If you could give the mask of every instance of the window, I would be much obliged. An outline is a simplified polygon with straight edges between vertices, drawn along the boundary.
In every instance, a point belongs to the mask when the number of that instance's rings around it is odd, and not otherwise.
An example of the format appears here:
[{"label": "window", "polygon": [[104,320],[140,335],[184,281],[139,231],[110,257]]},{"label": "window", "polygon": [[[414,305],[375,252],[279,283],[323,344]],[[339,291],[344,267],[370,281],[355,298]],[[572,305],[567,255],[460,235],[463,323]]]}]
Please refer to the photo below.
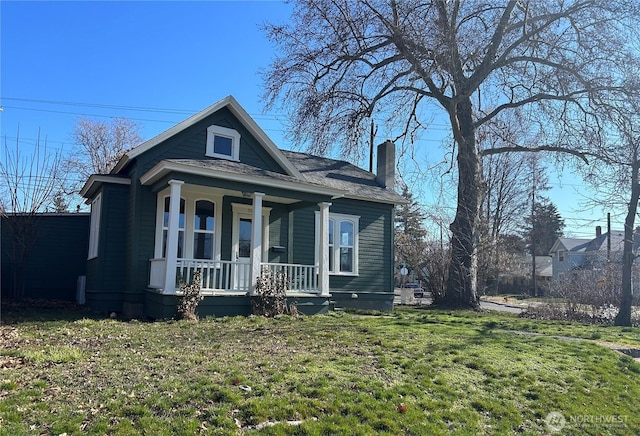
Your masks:
[{"label": "window", "polygon": [[563,262],[565,257],[566,252],[564,251],[560,251],[558,254],[559,262]]},{"label": "window", "polygon": [[239,156],[240,134],[236,130],[214,125],[208,127],[207,132],[206,156],[226,159],[231,160],[239,160]]},{"label": "window", "polygon": [[[185,201],[182,197],[180,200],[179,222],[178,245],[178,250],[177,257],[182,259],[183,255],[185,224]],[[169,196],[164,198],[163,230],[163,234],[162,257],[166,257],[166,247],[168,230],[169,222],[169,212],[170,200]]]},{"label": "window", "polygon": [[[355,216],[335,214],[329,213],[329,220],[328,236],[329,266],[329,272],[333,274],[353,275],[358,274],[358,235],[359,217]],[[316,248],[316,262],[319,255],[319,212],[316,212]]]},{"label": "window", "polygon": [[336,226],[339,226],[339,243],[338,250],[340,262],[339,267],[340,272],[345,273],[354,273],[354,223],[349,220],[336,221]]},{"label": "window", "polygon": [[[193,187],[183,188],[181,192],[178,220],[178,247],[176,253],[178,259],[220,260],[220,238],[216,232],[219,231],[219,221],[215,221],[219,214],[217,207],[223,201],[219,195],[212,195],[209,189]],[[166,258],[166,252],[169,218],[170,188],[158,193],[156,215],[156,228],[154,258],[159,259]]]},{"label": "window", "polygon": [[213,259],[213,250],[215,223],[214,208],[214,203],[206,200],[197,200],[195,203],[194,226],[193,259]]},{"label": "window", "polygon": [[101,194],[98,194],[91,203],[90,231],[89,240],[89,244],[88,259],[96,258],[98,254],[99,233],[100,227],[101,203]]}]

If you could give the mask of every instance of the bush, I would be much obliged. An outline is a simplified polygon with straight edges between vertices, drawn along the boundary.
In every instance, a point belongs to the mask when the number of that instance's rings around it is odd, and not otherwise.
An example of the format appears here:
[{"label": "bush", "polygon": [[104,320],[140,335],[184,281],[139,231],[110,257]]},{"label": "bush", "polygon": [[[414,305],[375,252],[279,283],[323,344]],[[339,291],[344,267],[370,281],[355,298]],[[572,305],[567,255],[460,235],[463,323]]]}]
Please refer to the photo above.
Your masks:
[{"label": "bush", "polygon": [[620,305],[621,293],[621,273],[615,264],[601,270],[590,270],[576,271],[570,279],[556,284],[550,292],[551,301],[534,307],[529,307],[525,316],[540,319],[546,319],[567,320],[601,324],[612,325]]},{"label": "bush", "polygon": [[178,314],[181,319],[188,320],[197,321],[198,317],[196,310],[199,303],[204,297],[201,294],[201,280],[202,270],[196,269],[193,275],[192,281],[188,284],[181,280],[180,285],[180,289],[183,294],[179,299],[178,308]]},{"label": "bush", "polygon": [[268,268],[264,268],[260,276],[257,280],[255,293],[251,299],[252,313],[259,316],[272,317],[288,313],[297,314],[294,306],[289,309],[286,299],[286,292],[289,287],[289,279],[286,273],[279,271],[274,272]]}]

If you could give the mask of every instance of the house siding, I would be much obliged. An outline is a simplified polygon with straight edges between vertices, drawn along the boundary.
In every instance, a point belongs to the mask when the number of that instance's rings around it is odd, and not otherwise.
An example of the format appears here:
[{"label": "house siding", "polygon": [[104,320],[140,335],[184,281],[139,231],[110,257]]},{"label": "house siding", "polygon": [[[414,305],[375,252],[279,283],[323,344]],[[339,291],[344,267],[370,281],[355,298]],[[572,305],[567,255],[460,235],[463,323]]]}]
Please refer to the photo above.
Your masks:
[{"label": "house siding", "polygon": [[[337,307],[346,307],[391,310],[393,302],[393,236],[391,231],[393,220],[393,205],[374,204],[356,200],[339,200],[333,202],[329,212],[340,214],[360,216],[358,234],[358,276],[338,275],[330,274],[330,291]],[[293,263],[311,264],[315,263],[315,212],[319,210],[317,206],[295,211],[292,231]],[[355,293],[358,298],[353,298]]]},{"label": "house siding", "polygon": [[[289,209],[281,205],[274,205],[269,220],[269,242],[267,260],[268,262],[281,263],[289,263],[288,258],[288,253],[287,248],[289,244]],[[276,252],[271,248],[276,246],[283,247],[284,251],[282,252]]]},{"label": "house siding", "polygon": [[133,165],[129,168],[128,175],[132,181],[126,200],[127,207],[126,226],[127,242],[125,248],[127,266],[126,271],[126,281],[122,291],[122,311],[125,317],[141,317],[144,313],[145,296],[144,292],[148,285],[150,262],[154,254],[156,215],[156,195],[149,187],[140,185],[138,181],[141,174],[141,169],[139,165]]},{"label": "house siding", "polygon": [[215,113],[146,152],[138,158],[142,174],[162,160],[169,159],[214,159],[205,156],[206,149],[207,129],[211,124],[233,129],[239,132],[241,136],[240,147],[240,160],[244,163],[262,169],[285,174],[284,171],[226,107]]},{"label": "house siding", "polygon": [[129,189],[129,185],[114,185],[104,184],[100,192],[102,196],[102,202],[98,243],[98,257],[87,260],[86,303],[95,311],[110,311],[120,312],[122,308],[123,292],[126,286],[126,280],[128,268],[126,252],[127,218],[128,213],[127,198]]}]

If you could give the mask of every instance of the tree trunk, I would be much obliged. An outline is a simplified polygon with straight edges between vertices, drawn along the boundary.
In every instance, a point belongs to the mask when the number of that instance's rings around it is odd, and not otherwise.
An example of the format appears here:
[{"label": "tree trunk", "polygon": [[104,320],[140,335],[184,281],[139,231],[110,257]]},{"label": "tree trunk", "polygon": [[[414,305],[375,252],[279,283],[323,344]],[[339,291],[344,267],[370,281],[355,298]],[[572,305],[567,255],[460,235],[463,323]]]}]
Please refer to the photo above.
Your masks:
[{"label": "tree trunk", "polygon": [[640,193],[640,182],[638,178],[639,174],[640,164],[636,155],[634,161],[631,167],[631,182],[632,184],[631,195],[625,220],[622,273],[621,296],[620,306],[618,313],[615,318],[615,325],[624,326],[631,326],[631,316],[633,292],[632,274],[634,261],[634,255],[633,251],[634,241],[634,225]]},{"label": "tree trunk", "polygon": [[450,227],[452,233],[450,266],[446,292],[443,302],[445,306],[475,308],[479,306],[477,286],[478,263],[476,242],[480,213],[480,204],[482,196],[482,182],[480,158],[476,145],[472,114],[472,106],[470,100],[466,100],[458,104],[456,114],[460,128],[460,135],[457,140],[458,146],[458,196],[456,216]]}]

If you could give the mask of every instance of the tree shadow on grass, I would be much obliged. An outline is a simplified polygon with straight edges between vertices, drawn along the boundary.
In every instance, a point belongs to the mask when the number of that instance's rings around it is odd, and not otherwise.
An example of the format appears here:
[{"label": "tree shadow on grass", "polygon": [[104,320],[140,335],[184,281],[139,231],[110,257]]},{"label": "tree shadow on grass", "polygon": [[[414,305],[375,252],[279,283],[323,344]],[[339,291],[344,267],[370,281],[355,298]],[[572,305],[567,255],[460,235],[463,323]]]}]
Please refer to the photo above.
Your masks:
[{"label": "tree shadow on grass", "polygon": [[57,321],[62,321],[71,322],[83,319],[97,319],[104,318],[105,314],[98,314],[89,310],[86,306],[77,305],[73,302],[57,300],[26,299],[19,302],[11,301],[2,301],[0,324],[5,325]]}]

